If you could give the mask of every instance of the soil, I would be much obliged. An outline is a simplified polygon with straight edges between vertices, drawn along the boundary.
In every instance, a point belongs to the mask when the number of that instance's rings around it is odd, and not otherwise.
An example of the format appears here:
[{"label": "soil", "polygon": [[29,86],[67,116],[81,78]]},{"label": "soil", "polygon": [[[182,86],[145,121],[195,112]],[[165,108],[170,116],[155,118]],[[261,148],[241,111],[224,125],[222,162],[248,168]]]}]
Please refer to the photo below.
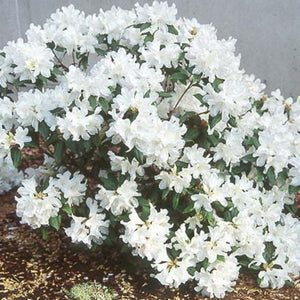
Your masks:
[{"label": "soil", "polygon": [[[193,293],[192,285],[180,290],[176,289],[163,288],[156,280],[143,273],[138,264],[130,270],[126,266],[126,258],[117,251],[112,250],[108,254],[89,250],[73,244],[62,232],[51,231],[47,240],[42,240],[40,232],[33,230],[28,226],[20,224],[15,212],[14,191],[0,197],[0,233],[0,299],[7,300],[16,299],[20,300],[41,299],[68,299],[66,292],[75,284],[85,282],[96,281],[112,288],[118,293],[120,299],[161,299],[206,299]],[[295,288],[287,287],[279,290],[259,289],[250,274],[243,273],[240,278],[233,292],[228,294],[224,299],[296,299],[300,299],[300,283]]]}]

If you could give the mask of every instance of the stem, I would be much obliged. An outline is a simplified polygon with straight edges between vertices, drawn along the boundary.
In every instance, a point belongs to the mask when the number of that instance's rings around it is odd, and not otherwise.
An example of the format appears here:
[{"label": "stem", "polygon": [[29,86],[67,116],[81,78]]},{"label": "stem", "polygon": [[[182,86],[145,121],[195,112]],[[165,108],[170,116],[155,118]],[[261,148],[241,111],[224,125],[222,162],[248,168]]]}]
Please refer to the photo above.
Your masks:
[{"label": "stem", "polygon": [[74,56],[74,51],[73,49],[72,55],[73,65],[76,66],[75,55]]},{"label": "stem", "polygon": [[169,116],[169,120],[170,120],[174,112],[183,98],[184,96],[187,92],[193,85],[193,82],[190,82],[189,84],[179,98],[174,107],[171,111]]},{"label": "stem", "polygon": [[69,68],[63,64],[63,63],[59,58],[53,49],[52,50],[52,51],[56,59],[64,70],[68,72],[69,70]]}]

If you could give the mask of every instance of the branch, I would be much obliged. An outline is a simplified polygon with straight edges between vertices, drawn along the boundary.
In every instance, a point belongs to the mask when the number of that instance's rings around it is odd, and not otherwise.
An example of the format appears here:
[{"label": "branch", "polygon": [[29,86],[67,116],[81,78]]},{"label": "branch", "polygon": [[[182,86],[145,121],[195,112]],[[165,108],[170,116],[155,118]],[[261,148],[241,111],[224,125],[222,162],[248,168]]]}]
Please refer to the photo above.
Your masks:
[{"label": "branch", "polygon": [[169,116],[169,120],[170,120],[174,112],[183,98],[184,96],[187,92],[193,85],[193,82],[190,82],[190,83],[186,88],[182,94],[179,98],[174,107],[171,111]]},{"label": "branch", "polygon": [[53,49],[51,49],[56,59],[64,70],[68,72],[69,70],[69,68],[63,64],[63,63],[59,58]]}]

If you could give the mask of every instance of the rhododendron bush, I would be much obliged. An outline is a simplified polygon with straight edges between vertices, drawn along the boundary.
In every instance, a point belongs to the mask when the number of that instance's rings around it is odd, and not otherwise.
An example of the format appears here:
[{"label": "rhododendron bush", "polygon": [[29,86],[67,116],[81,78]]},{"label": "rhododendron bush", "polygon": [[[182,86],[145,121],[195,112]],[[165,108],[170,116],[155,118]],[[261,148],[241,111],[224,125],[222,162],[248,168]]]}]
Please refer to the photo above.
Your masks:
[{"label": "rhododendron bush", "polygon": [[[260,287],[279,288],[296,277],[300,270],[300,223],[295,214],[294,199],[300,184],[300,99],[283,98],[278,89],[269,96],[264,94],[264,84],[240,69],[240,56],[235,55],[235,39],[218,40],[213,25],[201,25],[194,19],[176,18],[177,8],[164,3],[154,2],[128,10],[113,7],[109,10],[86,16],[71,5],[55,12],[42,27],[31,25],[27,33],[27,42],[21,39],[7,44],[0,53],[0,193],[19,183],[16,197],[17,213],[22,222],[40,230],[45,237],[50,227],[63,230],[74,243],[82,243],[90,248],[100,244],[112,245],[121,244],[151,267],[152,273],[163,285],[178,287],[190,281],[194,282],[195,290],[211,297],[223,297],[226,291],[232,291],[242,267],[247,268],[256,276]],[[34,147],[44,153],[44,163],[37,168],[31,168],[21,171],[20,163],[26,158],[26,152],[21,149]]]}]

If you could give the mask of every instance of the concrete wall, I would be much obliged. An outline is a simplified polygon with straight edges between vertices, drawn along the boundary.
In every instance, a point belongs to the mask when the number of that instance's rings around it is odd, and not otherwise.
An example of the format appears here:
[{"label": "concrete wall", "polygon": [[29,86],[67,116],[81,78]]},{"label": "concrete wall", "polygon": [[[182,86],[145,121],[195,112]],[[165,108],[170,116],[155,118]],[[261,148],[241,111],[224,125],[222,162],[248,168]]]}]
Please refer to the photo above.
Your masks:
[{"label": "concrete wall", "polygon": [[[247,73],[253,73],[267,83],[269,91],[280,88],[285,96],[295,96],[300,95],[300,0],[174,0],[177,6],[179,16],[195,17],[202,23],[212,23],[217,27],[219,38],[225,38],[232,36],[238,39],[237,46],[237,51],[242,53],[242,67],[246,69]],[[58,7],[72,3],[77,7],[88,13],[96,12],[99,8],[109,9],[113,4],[125,8],[131,8],[137,0],[19,0],[0,0],[0,48],[9,40],[23,36],[30,23],[42,24],[49,15]],[[138,1],[142,3],[153,1]]]}]

